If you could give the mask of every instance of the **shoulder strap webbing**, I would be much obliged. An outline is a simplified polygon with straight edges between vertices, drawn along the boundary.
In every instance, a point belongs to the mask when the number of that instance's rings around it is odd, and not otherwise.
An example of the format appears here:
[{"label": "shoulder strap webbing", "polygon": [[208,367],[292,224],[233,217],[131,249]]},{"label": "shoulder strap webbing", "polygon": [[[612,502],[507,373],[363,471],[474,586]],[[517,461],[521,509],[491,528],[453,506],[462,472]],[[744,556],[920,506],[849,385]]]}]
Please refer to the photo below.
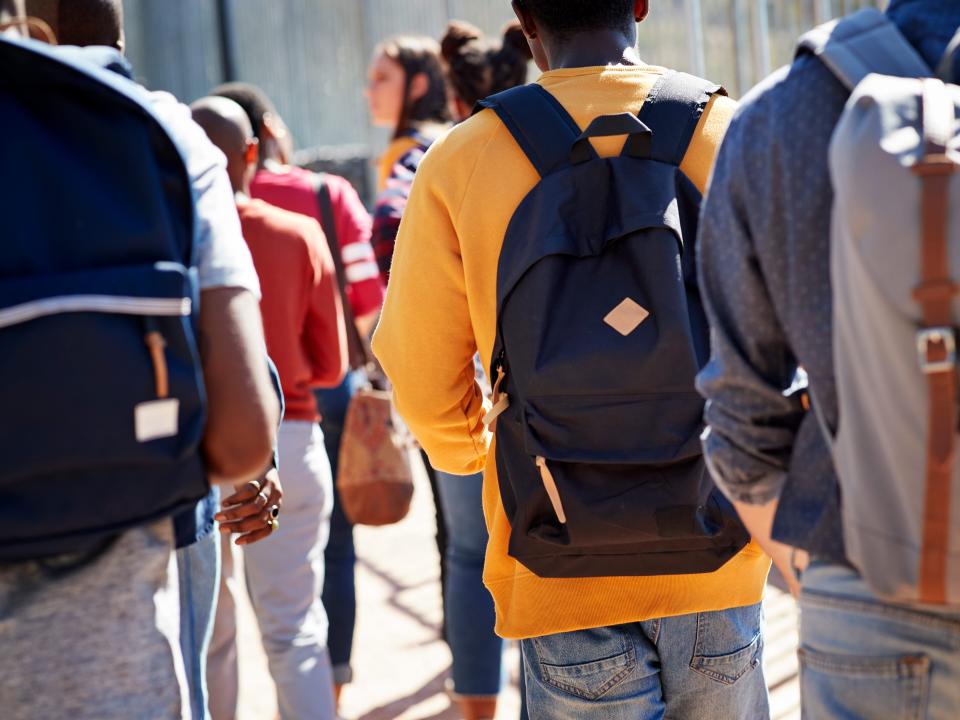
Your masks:
[{"label": "shoulder strap webbing", "polygon": [[487,108],[492,109],[507,128],[540,175],[545,176],[569,163],[572,145],[580,135],[581,130],[560,103],[539,84],[514,87],[480,101],[474,112]]},{"label": "shoulder strap webbing", "polygon": [[827,23],[812,30],[801,37],[797,54],[810,53],[818,57],[827,67],[848,89],[853,90],[868,74],[875,73],[899,77],[922,77],[931,75],[930,69],[893,23],[876,8],[867,8],[842,19]]},{"label": "shoulder strap webbing", "polygon": [[366,367],[370,361],[370,355],[366,343],[360,335],[348,297],[347,290],[348,281],[343,263],[341,246],[337,235],[335,217],[329,190],[324,173],[314,173],[315,191],[321,215],[322,225],[333,260],[341,297],[341,302],[348,345],[348,354],[350,367],[356,369]]},{"label": "shoulder strap webbing", "polygon": [[685,73],[668,70],[652,87],[639,112],[639,120],[652,130],[651,159],[680,166],[700,119],[711,97],[716,94],[726,95],[726,91],[720,86]]}]

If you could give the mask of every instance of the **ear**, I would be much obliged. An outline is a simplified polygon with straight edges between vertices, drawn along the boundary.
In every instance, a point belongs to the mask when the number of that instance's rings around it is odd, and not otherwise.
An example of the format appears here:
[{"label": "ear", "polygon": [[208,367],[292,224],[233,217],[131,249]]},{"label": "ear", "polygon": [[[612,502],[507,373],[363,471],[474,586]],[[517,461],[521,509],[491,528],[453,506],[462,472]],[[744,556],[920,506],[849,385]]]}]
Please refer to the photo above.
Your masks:
[{"label": "ear", "polygon": [[639,23],[643,21],[647,16],[649,12],[649,0],[635,0],[635,4],[634,13],[636,22]]},{"label": "ear", "polygon": [[538,34],[538,29],[535,20],[526,7],[525,8],[519,0],[512,0],[512,6],[523,31],[528,40],[537,38]]},{"label": "ear", "polygon": [[264,114],[262,121],[262,127],[263,133],[267,138],[275,140],[279,143],[285,139],[287,134],[287,128],[279,117],[270,112]]},{"label": "ear", "polygon": [[256,138],[252,138],[247,141],[246,149],[244,155],[244,160],[247,166],[255,166],[259,164],[259,142]]},{"label": "ear", "polygon": [[426,73],[421,72],[414,75],[410,82],[408,93],[409,101],[416,102],[425,96],[429,90],[429,79]]}]

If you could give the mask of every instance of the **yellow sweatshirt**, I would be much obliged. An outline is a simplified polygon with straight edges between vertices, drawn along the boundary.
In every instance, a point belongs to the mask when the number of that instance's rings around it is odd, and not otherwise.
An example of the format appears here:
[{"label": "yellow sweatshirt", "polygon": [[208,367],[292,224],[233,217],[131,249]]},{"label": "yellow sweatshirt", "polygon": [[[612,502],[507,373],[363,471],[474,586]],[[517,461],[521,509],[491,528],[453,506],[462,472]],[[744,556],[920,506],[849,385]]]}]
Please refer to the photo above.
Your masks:
[{"label": "yellow sweatshirt", "polygon": [[[519,204],[539,180],[534,169],[494,113],[485,110],[434,143],[420,165],[399,232],[385,305],[373,348],[394,385],[397,406],[438,470],[467,475],[485,469],[483,506],[490,534],[483,579],[493,596],[497,614],[497,633],[506,638],[522,638],[748,605],[760,601],[770,560],[752,542],[720,569],[710,574],[660,576],[553,579],[538,578],[506,553],[511,530],[500,500],[491,436],[482,423],[485,401],[475,380],[472,356],[477,350],[488,365],[494,344],[498,260],[507,225]],[[663,67],[594,67],[549,71],[538,81],[563,104],[580,127],[585,127],[598,115],[637,111]],[[718,146],[736,105],[732,100],[717,97],[707,106],[681,169],[701,191],[705,188]],[[605,157],[620,153],[623,137],[594,139],[596,150]]]}]

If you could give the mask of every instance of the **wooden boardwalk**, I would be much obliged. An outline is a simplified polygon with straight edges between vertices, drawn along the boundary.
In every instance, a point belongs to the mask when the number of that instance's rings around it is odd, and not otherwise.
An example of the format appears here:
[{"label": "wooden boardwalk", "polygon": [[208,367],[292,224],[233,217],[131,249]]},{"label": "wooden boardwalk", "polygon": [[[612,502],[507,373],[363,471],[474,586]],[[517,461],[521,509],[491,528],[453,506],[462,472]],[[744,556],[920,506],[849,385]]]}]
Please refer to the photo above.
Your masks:
[{"label": "wooden boardwalk", "polygon": [[[449,676],[450,654],[438,635],[441,616],[438,558],[433,540],[434,528],[430,492],[425,479],[420,477],[411,515],[400,524],[382,529],[359,528],[357,532],[358,566],[358,623],[354,656],[355,680],[343,693],[341,710],[344,720],[457,720],[461,717],[445,693],[445,681]],[[769,585],[765,602],[766,616],[765,670],[771,691],[771,707],[773,720],[799,720],[796,649],[797,637],[795,603],[791,597]],[[276,716],[276,702],[251,611],[247,605],[241,608],[241,709],[238,720],[273,720]],[[519,713],[519,697],[516,684],[520,661],[518,649],[512,645],[504,656],[511,682],[503,693],[496,720],[517,720]]]}]

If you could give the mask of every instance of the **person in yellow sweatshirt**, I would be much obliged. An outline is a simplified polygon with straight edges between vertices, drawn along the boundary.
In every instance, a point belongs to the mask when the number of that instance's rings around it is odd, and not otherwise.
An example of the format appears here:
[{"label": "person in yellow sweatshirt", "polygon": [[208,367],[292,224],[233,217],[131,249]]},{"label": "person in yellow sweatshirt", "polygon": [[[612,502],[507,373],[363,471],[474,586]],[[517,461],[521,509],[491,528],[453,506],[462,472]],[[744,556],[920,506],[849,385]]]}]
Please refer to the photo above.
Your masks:
[{"label": "person in yellow sweatshirt", "polygon": [[[543,75],[536,84],[561,107],[524,119],[527,135],[505,123],[507,100],[497,101],[435,142],[420,165],[399,233],[385,308],[372,346],[394,386],[395,403],[437,468],[455,474],[485,473],[483,504],[490,535],[483,578],[496,603],[498,634],[522,640],[529,714],[532,719],[682,718],[688,720],[761,719],[770,714],[762,669],[761,598],[770,563],[703,473],[709,499],[689,507],[630,504],[630,497],[668,482],[633,483],[599,503],[613,513],[619,504],[630,510],[618,525],[625,538],[636,536],[643,522],[663,523],[667,536],[694,527],[729,538],[711,562],[690,562],[691,553],[630,556],[589,552],[571,560],[563,548],[607,524],[602,543],[618,549],[614,518],[578,502],[592,490],[569,485],[575,443],[629,444],[630,431],[649,455],[672,415],[673,405],[639,404],[626,395],[593,395],[594,405],[582,402],[586,387],[630,385],[680,369],[649,364],[644,343],[660,350],[677,333],[695,334],[682,361],[688,418],[697,427],[684,435],[683,448],[655,467],[666,474],[703,463],[698,437],[703,405],[691,397],[696,367],[706,361],[706,326],[696,311],[676,327],[663,326],[670,302],[644,299],[653,286],[678,283],[686,305],[699,306],[692,263],[696,211],[723,134],[736,106],[713,85],[642,62],[636,50],[636,24],[647,16],[648,0],[515,0],[514,7]],[[606,249],[595,258],[599,274],[584,288],[549,275],[552,265],[542,259],[524,275],[517,266],[518,251],[546,242],[535,230],[550,226],[564,242],[594,242],[571,231],[600,206],[615,210],[633,203],[654,203],[665,178],[676,178],[676,192],[641,228],[635,216],[621,213],[627,236],[617,248],[627,259],[619,270],[603,264]],[[544,409],[533,396],[524,397],[519,357],[524,317],[529,319],[531,337],[543,339],[546,325],[569,323],[569,336],[553,334],[534,352],[533,382],[551,383],[558,355],[581,357],[585,368],[619,341],[637,349],[636,373],[568,372],[567,411]],[[561,158],[556,171],[535,150],[567,114],[573,145],[581,128],[599,136],[574,144],[586,166],[608,165],[592,176]],[[583,337],[576,336],[578,318],[624,278],[637,277],[626,298]],[[680,77],[705,91],[688,123],[661,123]],[[512,306],[503,282],[516,274],[514,289],[546,277],[553,283],[548,305]],[[495,378],[506,372],[492,411],[475,381],[472,356],[479,350]],[[638,239],[659,247],[674,265],[654,278],[630,253],[646,253]],[[529,456],[523,457],[512,434],[526,422]],[[517,502],[518,478],[536,477],[537,486]],[[641,167],[651,176],[624,188],[616,178],[635,176]],[[682,137],[673,158],[663,149],[671,137]],[[600,115],[621,118],[593,123]],[[616,158],[622,152],[644,160]],[[580,178],[571,188],[564,178]]]}]

